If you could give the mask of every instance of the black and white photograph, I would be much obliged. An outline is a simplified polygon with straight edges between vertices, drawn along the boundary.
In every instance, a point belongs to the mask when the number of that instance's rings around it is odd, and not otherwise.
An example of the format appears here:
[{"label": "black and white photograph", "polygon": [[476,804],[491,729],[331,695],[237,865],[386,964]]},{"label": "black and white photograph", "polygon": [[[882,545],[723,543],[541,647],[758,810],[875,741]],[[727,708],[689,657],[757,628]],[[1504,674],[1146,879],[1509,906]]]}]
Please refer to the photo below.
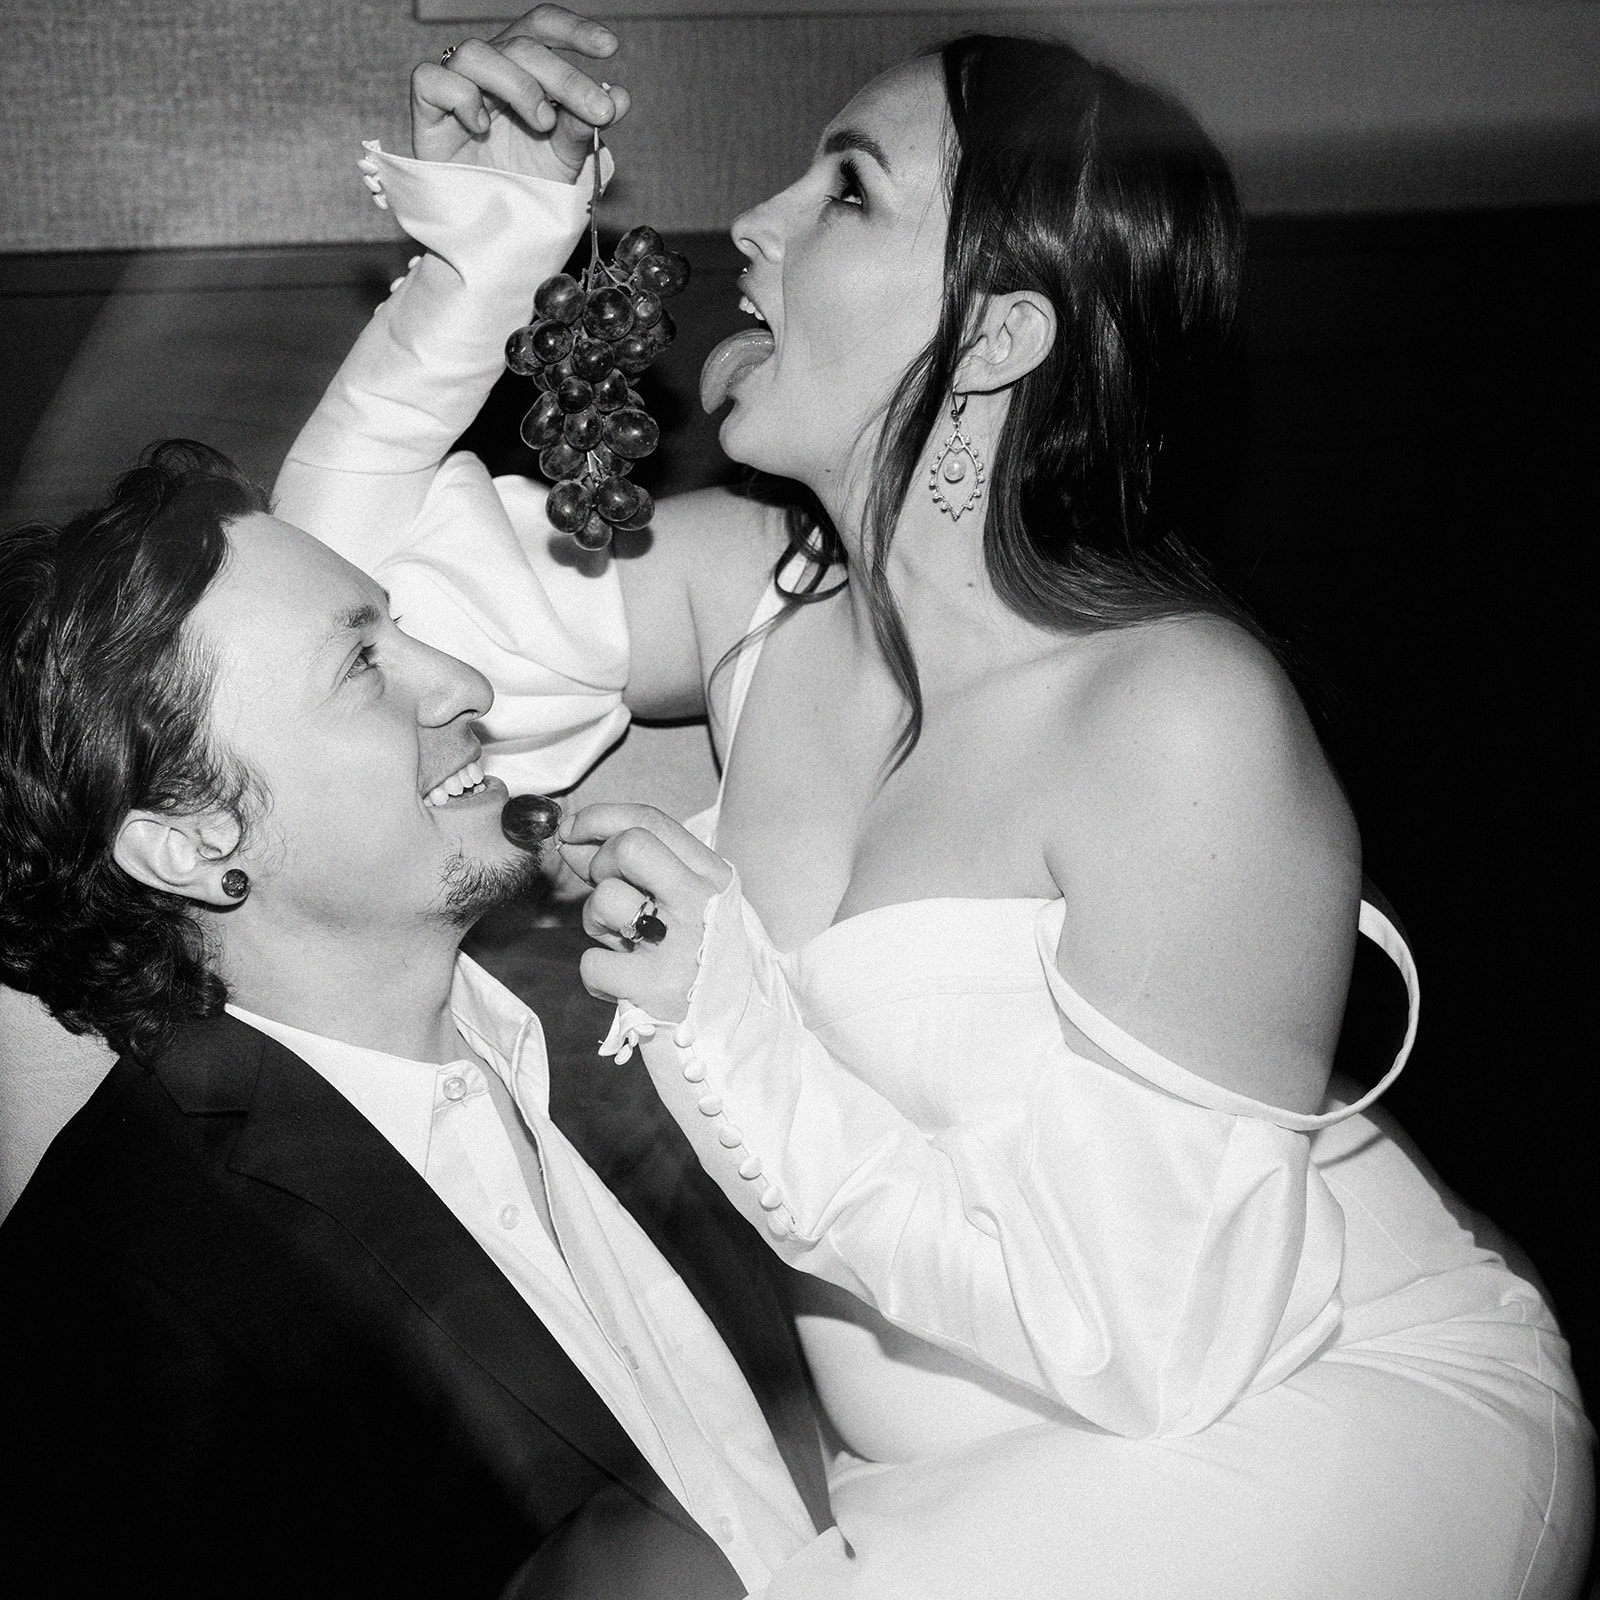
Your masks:
[{"label": "black and white photograph", "polygon": [[596,0],[3,0],[0,61],[0,1315],[1,1587],[19,1600],[145,1592],[203,1600],[1596,1600],[1594,1408],[1600,1377],[1592,1095],[1592,633],[1600,171],[1600,7],[1591,0]]}]

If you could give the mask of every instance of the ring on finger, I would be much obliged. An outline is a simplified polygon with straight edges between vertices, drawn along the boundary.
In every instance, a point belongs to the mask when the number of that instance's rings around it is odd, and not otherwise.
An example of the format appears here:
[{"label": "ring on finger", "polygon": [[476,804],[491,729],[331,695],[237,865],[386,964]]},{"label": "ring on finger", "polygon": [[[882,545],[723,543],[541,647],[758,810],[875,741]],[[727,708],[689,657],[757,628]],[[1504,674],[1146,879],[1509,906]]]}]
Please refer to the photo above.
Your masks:
[{"label": "ring on finger", "polygon": [[658,907],[654,897],[646,896],[628,927],[619,930],[619,936],[630,945],[639,943],[658,944],[664,939],[667,931],[666,926],[657,913]]},{"label": "ring on finger", "polygon": [[439,57],[439,66],[448,67],[451,60],[461,46],[458,42],[446,48]]}]

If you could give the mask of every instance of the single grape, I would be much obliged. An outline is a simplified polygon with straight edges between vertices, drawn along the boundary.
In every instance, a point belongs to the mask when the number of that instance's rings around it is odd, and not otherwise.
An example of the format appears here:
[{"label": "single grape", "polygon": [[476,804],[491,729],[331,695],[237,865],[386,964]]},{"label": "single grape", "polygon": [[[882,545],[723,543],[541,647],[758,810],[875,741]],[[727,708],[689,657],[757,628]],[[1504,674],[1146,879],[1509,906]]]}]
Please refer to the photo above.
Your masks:
[{"label": "single grape", "polygon": [[614,366],[614,357],[612,347],[608,341],[585,338],[579,341],[571,355],[572,368],[575,375],[594,383],[603,378]]},{"label": "single grape", "polygon": [[601,413],[592,407],[566,416],[563,432],[566,442],[578,450],[587,451],[602,441],[604,424]]},{"label": "single grape", "polygon": [[655,356],[647,336],[637,333],[631,333],[616,342],[614,358],[618,367],[622,372],[631,376],[641,373],[649,366]]},{"label": "single grape", "polygon": [[583,314],[585,298],[582,286],[570,274],[560,273],[544,281],[537,289],[534,300],[534,308],[540,318],[570,324],[576,323]]},{"label": "single grape", "polygon": [[604,428],[605,442],[617,455],[629,459],[637,459],[648,455],[654,451],[659,441],[659,428],[655,421],[642,409],[629,407],[612,413],[606,418]]},{"label": "single grape", "polygon": [[635,329],[640,330],[647,330],[660,320],[662,313],[662,304],[660,296],[648,289],[638,289],[633,293],[632,300]]},{"label": "single grape", "polygon": [[530,448],[541,450],[561,438],[564,414],[556,397],[547,392],[542,394],[526,414],[521,425],[521,437]]},{"label": "single grape", "polygon": [[626,402],[627,407],[639,410],[646,410],[645,402],[640,394],[630,387],[627,391]]},{"label": "single grape", "polygon": [[610,524],[617,525],[626,521],[634,512],[644,491],[628,479],[618,474],[603,480],[594,491],[592,503],[594,512]]},{"label": "single grape", "polygon": [[615,525],[619,531],[634,531],[648,526],[653,518],[655,508],[653,498],[648,491],[641,488],[639,492],[639,501],[631,515]]},{"label": "single grape", "polygon": [[671,297],[681,291],[689,279],[690,271],[688,260],[676,251],[665,251],[647,256],[634,270],[632,281],[635,287],[651,290],[663,298]]},{"label": "single grape", "polygon": [[671,345],[676,335],[676,326],[670,315],[663,311],[657,321],[647,329],[644,335],[651,348],[653,356],[658,355]]},{"label": "single grape", "polygon": [[574,376],[568,376],[557,385],[554,391],[563,410],[569,413],[581,412],[589,408],[592,403],[593,387],[587,380]]},{"label": "single grape", "polygon": [[546,365],[558,362],[569,355],[573,348],[574,340],[573,329],[560,321],[543,321],[535,327],[529,339],[529,343],[536,357]]},{"label": "single grape", "polygon": [[538,373],[543,359],[536,354],[532,346],[532,337],[535,331],[533,326],[516,329],[508,338],[505,349],[505,359],[508,369],[518,376],[535,377]]},{"label": "single grape", "polygon": [[632,295],[622,289],[609,285],[591,295],[583,319],[584,328],[594,337],[607,340],[616,340],[630,331],[633,323]]},{"label": "single grape", "polygon": [[597,515],[591,514],[583,528],[577,531],[574,536],[578,544],[583,548],[589,550],[602,550],[611,542],[611,527]]},{"label": "single grape", "polygon": [[660,234],[650,226],[642,225],[631,230],[620,239],[613,254],[613,262],[620,271],[629,272],[648,256],[663,252],[665,247]]},{"label": "single grape", "polygon": [[590,516],[592,508],[592,497],[589,489],[581,480],[569,479],[556,483],[551,489],[546,502],[546,515],[552,526],[561,532],[576,533],[584,527]]},{"label": "single grape", "polygon": [[532,793],[512,796],[503,808],[501,819],[502,832],[509,842],[525,851],[536,852],[544,842],[555,834],[562,817],[562,808],[555,799]]},{"label": "single grape", "polygon": [[592,402],[595,408],[604,414],[614,411],[628,403],[629,390],[626,378],[619,370],[614,368],[594,385]]},{"label": "single grape", "polygon": [[583,470],[585,463],[584,453],[573,448],[562,440],[548,446],[541,453],[539,459],[539,470],[546,479],[553,483],[576,477]]}]

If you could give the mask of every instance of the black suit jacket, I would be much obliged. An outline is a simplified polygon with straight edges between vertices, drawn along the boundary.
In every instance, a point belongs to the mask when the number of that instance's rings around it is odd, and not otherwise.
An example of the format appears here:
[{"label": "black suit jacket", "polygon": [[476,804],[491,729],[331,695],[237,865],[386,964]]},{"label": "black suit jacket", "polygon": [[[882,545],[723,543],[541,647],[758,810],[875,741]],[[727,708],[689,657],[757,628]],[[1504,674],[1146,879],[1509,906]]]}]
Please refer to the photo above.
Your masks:
[{"label": "black suit jacket", "polygon": [[[151,1069],[123,1059],[55,1143],[0,1232],[0,1436],[23,1485],[2,1499],[8,1592],[56,1596],[123,1588],[131,1577],[171,1594],[494,1596],[533,1551],[519,1594],[742,1595],[733,1570],[661,1482],[537,1317],[430,1188],[356,1110],[296,1055],[224,1015],[189,1025]],[[752,1380],[819,1523],[827,1520],[812,1426],[791,1371],[771,1350],[793,1349],[783,1328],[734,1338],[758,1353]]]}]

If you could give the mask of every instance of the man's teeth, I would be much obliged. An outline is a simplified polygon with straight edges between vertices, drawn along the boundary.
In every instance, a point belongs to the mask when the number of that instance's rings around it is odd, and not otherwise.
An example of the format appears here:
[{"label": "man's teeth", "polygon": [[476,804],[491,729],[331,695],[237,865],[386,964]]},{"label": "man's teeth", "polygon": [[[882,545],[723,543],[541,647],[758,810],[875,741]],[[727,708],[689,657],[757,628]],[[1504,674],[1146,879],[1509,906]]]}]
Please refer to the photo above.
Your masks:
[{"label": "man's teeth", "polygon": [[765,324],[767,320],[751,299],[746,295],[741,295],[739,303],[740,309]]},{"label": "man's teeth", "polygon": [[481,787],[485,780],[485,775],[480,762],[474,760],[446,778],[427,793],[425,799],[428,804],[437,807],[445,806],[452,799]]}]

